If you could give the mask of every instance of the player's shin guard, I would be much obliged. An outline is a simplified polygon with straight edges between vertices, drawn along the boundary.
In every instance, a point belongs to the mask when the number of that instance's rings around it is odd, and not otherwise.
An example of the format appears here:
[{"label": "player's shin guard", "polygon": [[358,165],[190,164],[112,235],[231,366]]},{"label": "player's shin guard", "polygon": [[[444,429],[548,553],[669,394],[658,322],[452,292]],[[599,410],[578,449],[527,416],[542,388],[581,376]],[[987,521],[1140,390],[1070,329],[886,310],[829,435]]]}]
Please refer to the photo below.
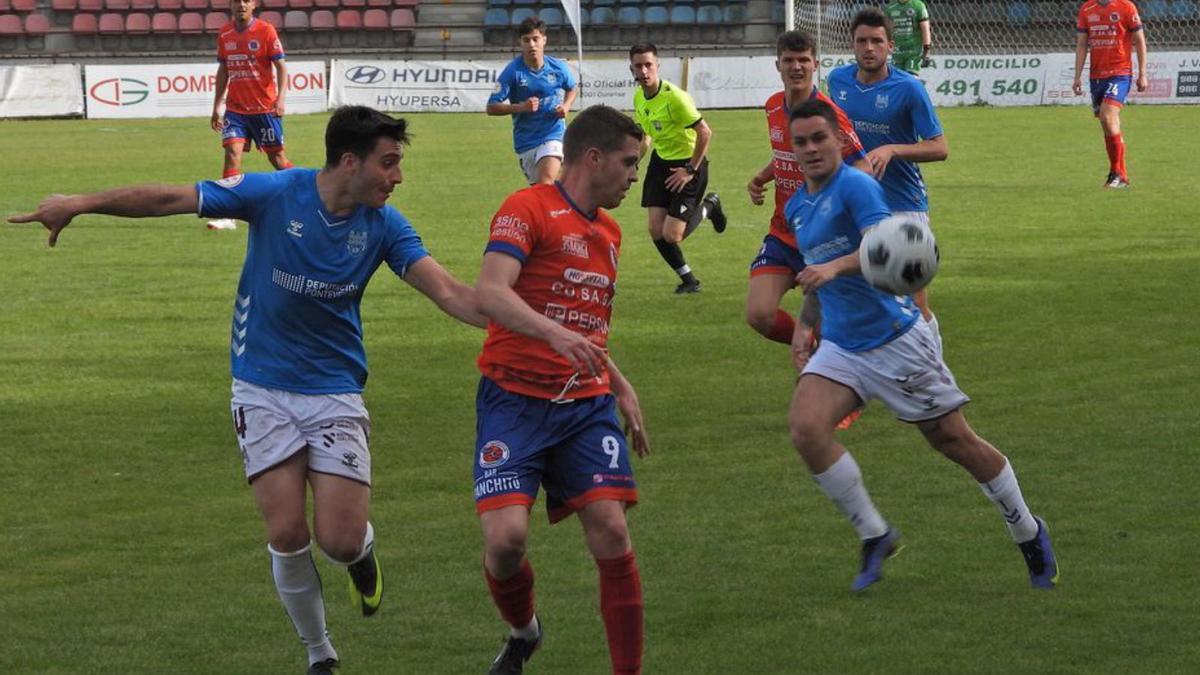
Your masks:
[{"label": "player's shin guard", "polygon": [[484,574],[494,602],[503,620],[516,629],[524,628],[532,623],[534,615],[534,573],[527,559],[523,559],[520,567],[516,574],[505,579],[496,579],[485,567]]},{"label": "player's shin guard", "polygon": [[860,469],[848,450],[823,473],[813,475],[814,480],[828,497],[848,519],[861,539],[865,540],[881,536],[888,531],[888,526],[874,505],[867,492],[863,483]]},{"label": "player's shin guard", "polygon": [[782,309],[777,309],[774,321],[769,333],[765,336],[770,340],[790,345],[795,328],[795,319],[786,311]]},{"label": "player's shin guard", "polygon": [[325,615],[321,580],[314,563],[310,544],[297,551],[282,554],[268,545],[272,560],[272,573],[279,597],[308,653],[309,662],[313,663],[329,658],[338,659],[337,654],[331,644],[326,630]]},{"label": "player's shin guard", "polygon": [[994,504],[1004,519],[1015,543],[1023,543],[1034,539],[1038,533],[1038,526],[1025,502],[1015,474],[1010,464],[1006,459],[1004,467],[997,476],[988,481],[980,483],[981,490]]},{"label": "player's shin guard", "polygon": [[644,605],[640,577],[634,553],[631,551],[617,558],[596,560],[600,575],[601,613],[605,626],[614,675],[640,675],[644,635]]}]

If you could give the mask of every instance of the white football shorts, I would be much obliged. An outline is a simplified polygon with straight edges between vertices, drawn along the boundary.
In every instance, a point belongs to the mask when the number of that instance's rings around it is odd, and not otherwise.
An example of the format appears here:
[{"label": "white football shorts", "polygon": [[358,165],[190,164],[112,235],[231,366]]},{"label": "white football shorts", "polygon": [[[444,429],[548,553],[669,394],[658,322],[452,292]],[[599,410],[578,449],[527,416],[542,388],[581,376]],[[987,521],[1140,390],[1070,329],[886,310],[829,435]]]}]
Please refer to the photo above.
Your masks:
[{"label": "white football shorts", "polygon": [[341,476],[367,485],[371,485],[371,458],[368,448],[370,419],[360,394],[337,394],[307,395],[263,387],[235,378],[232,384],[231,408],[237,438],[243,458],[247,480],[251,482],[258,476],[308,447],[308,467],[310,471]]},{"label": "white football shorts", "polygon": [[920,422],[935,419],[954,411],[969,402],[969,397],[959,389],[952,374],[943,361],[931,328],[923,319],[918,319],[912,328],[899,337],[877,348],[863,352],[850,352],[829,341],[822,341],[803,370],[803,374],[815,374],[851,388],[864,403],[877,399],[884,403],[903,422]]},{"label": "white football shorts", "polygon": [[526,151],[518,154],[519,164],[530,185],[537,183],[538,174],[537,165],[544,157],[552,157],[563,158],[563,145],[561,140],[550,140]]}]

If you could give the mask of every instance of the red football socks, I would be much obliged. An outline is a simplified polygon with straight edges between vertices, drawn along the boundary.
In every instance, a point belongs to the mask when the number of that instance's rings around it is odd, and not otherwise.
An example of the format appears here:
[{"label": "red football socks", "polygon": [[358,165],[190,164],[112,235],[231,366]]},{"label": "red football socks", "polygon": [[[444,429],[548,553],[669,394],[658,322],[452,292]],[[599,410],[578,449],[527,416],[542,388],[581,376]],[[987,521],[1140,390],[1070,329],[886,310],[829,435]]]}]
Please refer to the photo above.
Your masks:
[{"label": "red football socks", "polygon": [[530,624],[534,615],[534,578],[533,571],[527,559],[524,559],[517,573],[507,579],[499,580],[492,576],[485,568],[484,573],[490,592],[503,620],[515,628],[522,628]]},{"label": "red football socks", "polygon": [[767,336],[770,340],[790,345],[791,343],[795,326],[795,319],[786,311],[781,309],[777,309],[773,325]]},{"label": "red football socks", "polygon": [[1110,171],[1117,174],[1123,178],[1127,179],[1127,172],[1125,162],[1125,146],[1122,134],[1119,133],[1112,136],[1105,136],[1105,141],[1107,153],[1110,160]]},{"label": "red football socks", "polygon": [[620,557],[611,559],[596,559],[600,575],[601,614],[605,625],[614,675],[640,675],[644,636],[643,599],[640,578],[634,553],[631,551]]},{"label": "red football socks", "polygon": [[222,179],[227,178],[238,175],[241,173],[240,169],[225,169],[223,172]]}]

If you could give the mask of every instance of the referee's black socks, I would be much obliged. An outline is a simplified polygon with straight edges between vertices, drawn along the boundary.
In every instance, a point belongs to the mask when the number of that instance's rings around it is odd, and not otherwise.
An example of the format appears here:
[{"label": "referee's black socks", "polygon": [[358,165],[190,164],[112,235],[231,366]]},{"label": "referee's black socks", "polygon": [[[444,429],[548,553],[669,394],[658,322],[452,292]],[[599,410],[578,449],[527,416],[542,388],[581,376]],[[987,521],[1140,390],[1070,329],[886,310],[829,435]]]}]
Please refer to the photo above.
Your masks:
[{"label": "referee's black socks", "polygon": [[681,280],[687,283],[693,283],[695,278],[687,264],[679,244],[671,243],[663,239],[654,239],[654,244],[662,257],[672,269],[680,276]]}]

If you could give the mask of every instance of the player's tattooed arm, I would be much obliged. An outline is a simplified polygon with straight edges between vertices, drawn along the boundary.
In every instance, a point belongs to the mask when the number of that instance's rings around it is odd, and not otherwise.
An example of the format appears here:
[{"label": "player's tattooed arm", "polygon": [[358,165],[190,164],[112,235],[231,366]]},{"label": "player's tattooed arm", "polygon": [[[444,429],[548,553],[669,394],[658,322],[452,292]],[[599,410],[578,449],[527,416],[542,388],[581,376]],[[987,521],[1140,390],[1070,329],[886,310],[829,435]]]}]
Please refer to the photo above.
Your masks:
[{"label": "player's tattooed arm", "polygon": [[156,217],[197,212],[199,199],[195,185],[178,186],[174,185],[147,184],[119,188],[102,192],[78,195],[51,194],[41,202],[35,212],[11,216],[7,219],[11,223],[40,222],[49,232],[49,246],[55,246],[60,233],[77,215],[92,214],[101,214],[125,217]]},{"label": "player's tattooed arm", "polygon": [[610,376],[610,383],[619,410],[625,422],[625,431],[639,457],[644,457],[650,454],[650,446],[640,405],[637,395],[632,385],[624,376],[610,357],[606,357],[607,368]]},{"label": "player's tattooed arm", "polygon": [[446,270],[431,256],[426,256],[410,266],[403,280],[428,297],[445,313],[469,325],[486,329],[489,320],[480,310],[477,293],[474,288],[458,280]]},{"label": "player's tattooed arm", "polygon": [[793,365],[797,370],[803,369],[807,363],[814,349],[816,342],[815,338],[819,324],[821,311],[819,298],[816,293],[811,292],[806,294],[792,337],[791,354]]}]

